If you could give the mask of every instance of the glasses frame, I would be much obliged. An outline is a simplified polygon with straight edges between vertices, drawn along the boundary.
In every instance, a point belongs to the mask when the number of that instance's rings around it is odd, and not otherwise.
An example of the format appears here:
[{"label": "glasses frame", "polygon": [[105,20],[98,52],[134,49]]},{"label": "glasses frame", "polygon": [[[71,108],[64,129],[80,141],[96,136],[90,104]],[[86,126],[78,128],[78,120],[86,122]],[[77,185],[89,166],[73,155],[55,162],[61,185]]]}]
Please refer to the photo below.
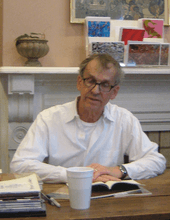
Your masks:
[{"label": "glasses frame", "polygon": [[106,92],[106,93],[111,91],[111,89],[112,89],[118,84],[110,85],[110,90],[108,91],[103,91],[101,88],[101,84],[104,82],[99,83],[95,82],[94,85],[94,86],[87,86],[85,82],[86,80],[92,78],[90,77],[84,78],[82,77],[84,84],[87,88],[90,88],[91,87],[91,89],[95,88],[96,85],[100,86],[99,87],[99,91],[102,92]]}]

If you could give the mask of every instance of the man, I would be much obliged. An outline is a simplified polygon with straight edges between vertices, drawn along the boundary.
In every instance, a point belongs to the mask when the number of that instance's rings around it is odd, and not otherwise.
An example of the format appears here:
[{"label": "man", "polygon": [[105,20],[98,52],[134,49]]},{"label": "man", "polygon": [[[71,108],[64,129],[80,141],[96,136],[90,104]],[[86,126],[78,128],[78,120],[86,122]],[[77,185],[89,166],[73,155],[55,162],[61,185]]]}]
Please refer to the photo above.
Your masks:
[{"label": "man", "polygon": [[[128,111],[115,105],[110,104],[108,100],[113,100],[117,95],[120,87],[120,83],[123,77],[123,72],[118,64],[110,55],[104,54],[95,54],[84,60],[80,66],[80,73],[77,80],[77,88],[80,92],[80,96],[73,101],[65,104],[55,106],[43,111],[39,114],[27,133],[16,152],[10,166],[13,172],[36,172],[42,180],[50,182],[67,182],[66,168],[73,166],[89,166],[94,168],[94,172],[93,181],[97,181],[118,180],[128,176],[133,179],[150,178],[162,173],[166,167],[166,160],[158,151],[158,145],[150,141],[141,128],[139,121]],[[129,163],[124,164],[124,155],[128,155],[129,159]],[[48,164],[42,162],[48,157]]]}]

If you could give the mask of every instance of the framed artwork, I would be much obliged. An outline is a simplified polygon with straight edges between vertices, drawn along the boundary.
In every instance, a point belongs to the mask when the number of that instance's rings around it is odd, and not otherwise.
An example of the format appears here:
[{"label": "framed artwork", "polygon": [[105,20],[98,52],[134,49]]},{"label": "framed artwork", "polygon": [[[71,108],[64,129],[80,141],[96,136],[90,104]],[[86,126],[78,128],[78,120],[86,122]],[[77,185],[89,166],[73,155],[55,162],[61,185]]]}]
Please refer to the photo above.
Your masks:
[{"label": "framed artwork", "polygon": [[124,42],[93,42],[91,43],[91,47],[89,53],[89,54],[100,53],[107,53],[111,55],[114,59],[120,63],[124,63]]},{"label": "framed artwork", "polygon": [[155,18],[164,19],[164,25],[169,25],[169,2],[170,0],[70,0],[70,22],[73,23],[84,23],[85,17],[90,16],[106,17],[110,17],[111,19],[120,20],[137,20],[141,18]]},{"label": "framed artwork", "polygon": [[126,54],[126,60],[125,62],[127,66],[132,66],[147,65],[151,65],[151,66],[160,64],[160,55],[161,45],[160,43],[142,42],[128,41],[127,49]]}]

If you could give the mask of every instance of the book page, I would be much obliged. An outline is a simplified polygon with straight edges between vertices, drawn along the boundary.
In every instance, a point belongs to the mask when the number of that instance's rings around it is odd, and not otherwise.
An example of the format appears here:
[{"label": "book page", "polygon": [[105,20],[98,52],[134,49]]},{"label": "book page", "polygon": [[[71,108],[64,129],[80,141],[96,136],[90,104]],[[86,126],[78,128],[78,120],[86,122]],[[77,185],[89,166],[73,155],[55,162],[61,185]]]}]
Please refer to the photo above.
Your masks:
[{"label": "book page", "polygon": [[4,181],[0,181],[0,194],[12,193],[33,192],[40,192],[40,188],[36,174],[30,174],[32,175],[28,176],[22,178],[10,180]]},{"label": "book page", "polygon": [[141,184],[134,180],[122,180],[120,181],[107,181],[106,183],[100,182],[96,182],[92,184],[92,186],[96,186],[101,185],[102,186],[107,185],[107,188],[110,189],[111,189],[114,184],[122,183],[120,184],[125,183],[137,185],[141,185]]}]

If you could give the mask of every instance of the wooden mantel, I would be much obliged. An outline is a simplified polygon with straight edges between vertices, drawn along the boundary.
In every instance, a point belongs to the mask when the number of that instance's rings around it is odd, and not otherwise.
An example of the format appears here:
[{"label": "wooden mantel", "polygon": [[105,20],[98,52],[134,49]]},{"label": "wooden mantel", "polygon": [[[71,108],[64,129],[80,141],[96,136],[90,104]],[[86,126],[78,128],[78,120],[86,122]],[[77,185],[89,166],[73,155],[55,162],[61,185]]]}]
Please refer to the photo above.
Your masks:
[{"label": "wooden mantel", "polygon": [[[0,67],[0,148],[0,168],[5,172],[9,172],[9,162],[13,154],[27,131],[29,127],[40,111],[53,105],[60,104],[73,100],[79,93],[76,88],[76,80],[79,69],[78,67],[4,67]],[[170,130],[170,67],[159,66],[145,67],[123,67],[125,74],[125,79],[121,86],[118,96],[112,102],[133,112],[140,121],[144,131],[159,131]]]}]

